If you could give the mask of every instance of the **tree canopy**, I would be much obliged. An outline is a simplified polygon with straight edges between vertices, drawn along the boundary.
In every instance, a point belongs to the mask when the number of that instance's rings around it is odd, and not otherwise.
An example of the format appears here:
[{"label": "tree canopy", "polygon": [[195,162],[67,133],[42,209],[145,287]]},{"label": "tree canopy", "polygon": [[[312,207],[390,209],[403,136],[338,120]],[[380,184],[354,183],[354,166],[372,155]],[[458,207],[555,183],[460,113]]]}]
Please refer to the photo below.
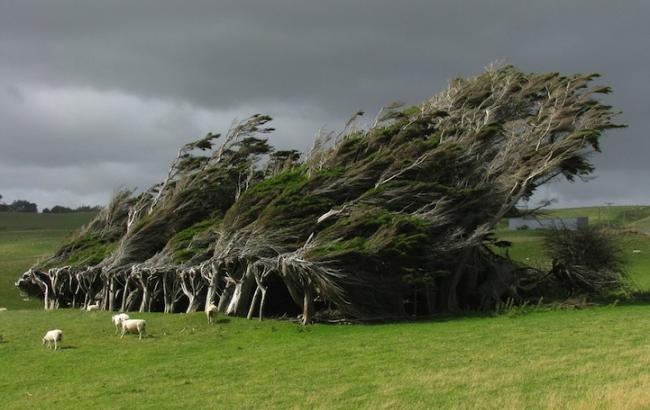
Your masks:
[{"label": "tree canopy", "polygon": [[493,230],[501,219],[517,213],[516,204],[532,195],[536,188],[555,178],[584,178],[594,171],[589,155],[600,150],[599,140],[604,131],[621,126],[612,121],[616,113],[596,97],[610,92],[610,88],[591,84],[598,76],[524,73],[512,66],[492,67],[476,77],[452,80],[447,88],[416,107],[394,104],[383,109],[368,127],[360,127],[357,112],[339,133],[320,133],[304,158],[295,150],[274,151],[264,136],[272,132],[269,116],[259,114],[233,124],[225,135],[213,134],[182,146],[165,179],[144,193],[122,192],[94,220],[50,258],[24,274],[17,284],[22,289],[46,296],[46,308],[100,300],[104,309],[190,311],[216,303],[222,312],[240,315],[297,313],[305,324],[322,315],[364,318],[391,318],[492,306],[544,280],[533,271],[495,254]]}]

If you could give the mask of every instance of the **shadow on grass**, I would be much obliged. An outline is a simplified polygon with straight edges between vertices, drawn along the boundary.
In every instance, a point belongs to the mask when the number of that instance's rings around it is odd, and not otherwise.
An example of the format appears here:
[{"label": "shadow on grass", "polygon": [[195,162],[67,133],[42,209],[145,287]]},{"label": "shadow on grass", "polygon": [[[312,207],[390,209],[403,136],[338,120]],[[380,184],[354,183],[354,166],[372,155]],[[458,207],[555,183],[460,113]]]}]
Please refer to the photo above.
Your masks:
[{"label": "shadow on grass", "polygon": [[[560,310],[577,310],[611,306],[650,306],[650,291],[638,291],[623,295],[599,296],[583,297],[583,295],[545,300],[544,304],[537,305],[534,301],[528,301],[528,304],[514,304],[511,308],[501,311],[494,309],[463,311],[452,313],[441,313],[423,316],[399,317],[365,318],[361,319],[339,320],[315,319],[316,323],[326,324],[371,325],[429,323],[439,323],[459,321],[478,318],[493,318],[503,316],[517,317],[529,314]],[[570,302],[583,299],[585,304]]]},{"label": "shadow on grass", "polygon": [[137,334],[135,335],[126,335],[122,338],[123,337],[118,338],[121,340],[137,340],[151,339],[155,339],[159,338],[159,336],[151,334],[149,334],[143,335],[141,339],[140,339],[138,335]]},{"label": "shadow on grass", "polygon": [[620,298],[610,297],[597,299],[593,300],[598,303],[602,301],[604,305],[606,301],[610,304],[614,304],[630,306],[629,305],[637,306],[650,305],[650,291],[637,291],[632,293],[628,297]]},{"label": "shadow on grass", "polygon": [[223,318],[215,320],[214,324],[226,324],[231,322],[231,319],[227,318]]}]

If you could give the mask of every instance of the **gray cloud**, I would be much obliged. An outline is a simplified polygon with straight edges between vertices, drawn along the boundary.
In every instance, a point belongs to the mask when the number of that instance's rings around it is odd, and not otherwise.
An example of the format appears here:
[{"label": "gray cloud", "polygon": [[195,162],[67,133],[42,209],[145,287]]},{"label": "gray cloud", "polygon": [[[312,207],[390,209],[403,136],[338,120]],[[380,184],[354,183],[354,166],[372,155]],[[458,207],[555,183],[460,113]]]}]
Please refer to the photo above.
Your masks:
[{"label": "gray cloud", "polygon": [[104,201],[118,186],[145,186],[159,179],[179,144],[210,131],[226,130],[232,118],[262,111],[276,116],[278,133],[271,141],[278,146],[306,149],[319,126],[338,127],[350,113],[362,108],[372,113],[391,101],[419,102],[444,87],[451,77],[474,74],[491,61],[503,59],[529,71],[601,72],[615,93],[607,101],[624,112],[619,120],[631,126],[603,141],[603,154],[595,158],[599,177],[585,185],[557,183],[535,197],[554,195],[564,204],[596,203],[604,198],[624,202],[650,202],[650,193],[638,192],[645,184],[650,144],[643,133],[648,127],[645,99],[650,93],[650,83],[645,79],[650,53],[643,43],[650,35],[646,19],[650,12],[650,3],[641,0],[618,3],[600,0],[525,2],[513,1],[334,1],[312,2],[286,1],[137,1],[88,2],[23,0],[0,2],[0,191],[6,198],[27,197],[46,206],[53,204]]}]

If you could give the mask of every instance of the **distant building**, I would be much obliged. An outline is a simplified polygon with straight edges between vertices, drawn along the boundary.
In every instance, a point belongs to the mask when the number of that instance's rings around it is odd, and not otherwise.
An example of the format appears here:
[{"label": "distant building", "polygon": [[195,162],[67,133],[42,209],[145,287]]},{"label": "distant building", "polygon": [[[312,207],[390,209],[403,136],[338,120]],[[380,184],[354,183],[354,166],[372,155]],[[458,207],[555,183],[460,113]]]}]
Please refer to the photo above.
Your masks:
[{"label": "distant building", "polygon": [[564,229],[575,230],[588,226],[588,217],[559,218],[561,217],[553,218],[545,218],[523,217],[521,218],[508,218],[508,229],[512,230],[529,229],[533,230],[542,229]]}]

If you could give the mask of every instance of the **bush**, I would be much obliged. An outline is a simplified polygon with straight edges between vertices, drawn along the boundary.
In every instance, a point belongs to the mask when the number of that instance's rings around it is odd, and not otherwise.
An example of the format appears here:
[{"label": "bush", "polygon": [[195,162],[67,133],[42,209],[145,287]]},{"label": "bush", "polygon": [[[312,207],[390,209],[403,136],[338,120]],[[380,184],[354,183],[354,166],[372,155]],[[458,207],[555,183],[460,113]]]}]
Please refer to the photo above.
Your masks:
[{"label": "bush", "polygon": [[560,229],[548,230],[544,239],[545,251],[548,257],[552,259],[552,273],[559,282],[572,293],[578,292],[597,293],[601,294],[623,289],[626,284],[626,276],[624,270],[623,250],[618,246],[614,237],[607,230],[597,227],[588,226],[576,230]]}]

